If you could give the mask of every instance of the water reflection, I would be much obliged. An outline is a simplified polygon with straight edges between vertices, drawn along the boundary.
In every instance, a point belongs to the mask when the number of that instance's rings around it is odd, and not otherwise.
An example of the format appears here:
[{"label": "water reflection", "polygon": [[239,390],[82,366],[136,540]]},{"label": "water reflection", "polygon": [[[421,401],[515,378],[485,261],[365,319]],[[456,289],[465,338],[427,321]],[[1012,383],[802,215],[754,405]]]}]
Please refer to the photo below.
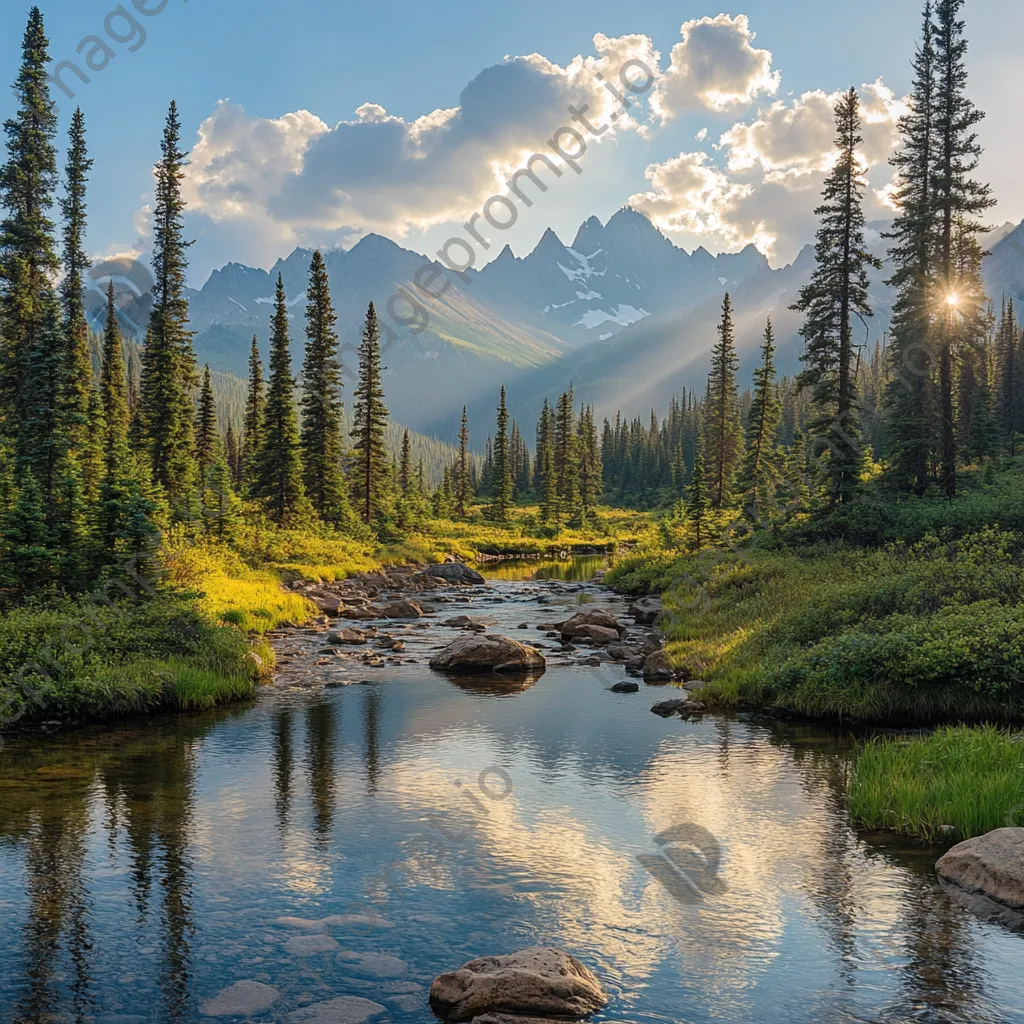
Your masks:
[{"label": "water reflection", "polygon": [[488,579],[509,582],[529,580],[557,580],[569,582],[590,581],[596,573],[610,565],[611,559],[609,554],[601,554],[581,555],[566,559],[504,559],[479,563],[475,568]]},{"label": "water reflection", "polygon": [[[132,1015],[175,1022],[196,1020],[200,1003],[239,979],[256,979],[280,989],[283,1014],[308,1001],[349,993],[382,1001],[392,1022],[426,1021],[425,990],[433,974],[475,955],[546,941],[570,948],[598,970],[613,992],[609,1020],[689,1020],[694,1021],[1011,1021],[1024,999],[1020,937],[974,920],[935,885],[931,853],[867,842],[848,829],[843,808],[850,747],[827,732],[723,717],[688,723],[651,716],[648,690],[631,702],[609,700],[601,675],[557,666],[532,681],[438,676],[421,665],[383,671],[378,683],[309,695],[271,695],[255,708],[48,741],[16,738],[0,756],[0,898],[5,954],[0,961],[0,999],[18,1024]],[[671,843],[675,867],[695,868],[682,847],[691,835],[712,835],[721,853],[721,884],[686,904],[641,866]],[[405,992],[336,958],[332,940],[343,949],[389,957]],[[516,622],[522,609],[500,612]]]}]

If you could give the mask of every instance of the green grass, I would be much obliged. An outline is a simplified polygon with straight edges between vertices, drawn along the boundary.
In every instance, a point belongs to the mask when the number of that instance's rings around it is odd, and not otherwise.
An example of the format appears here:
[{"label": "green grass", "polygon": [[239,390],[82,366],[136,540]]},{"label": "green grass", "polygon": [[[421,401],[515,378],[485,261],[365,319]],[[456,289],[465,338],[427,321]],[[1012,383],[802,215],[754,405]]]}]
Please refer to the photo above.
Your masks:
[{"label": "green grass", "polygon": [[941,728],[926,737],[911,739],[877,739],[866,744],[857,757],[849,789],[849,814],[854,824],[868,830],[886,830],[930,841],[940,838],[943,826],[955,827],[958,838],[970,838],[1004,826],[1024,823],[1024,738],[992,727]]},{"label": "green grass", "polygon": [[13,610],[0,619],[0,721],[54,719],[69,721],[126,716],[161,709],[198,709],[254,695],[256,684],[273,669],[273,652],[263,640],[254,642],[237,628],[217,624],[185,598],[165,598],[142,604],[109,606],[67,601],[46,607],[31,605]]},{"label": "green grass", "polygon": [[669,655],[684,674],[709,682],[709,694],[724,702],[783,708],[816,717],[870,722],[919,721],[1012,721],[1024,716],[1024,534],[989,528],[948,541],[929,536],[913,546],[895,544],[879,549],[858,549],[841,543],[819,543],[802,548],[750,546],[733,551],[707,551],[695,556],[647,550],[620,562],[606,578],[611,585],[630,592],[664,591]]}]

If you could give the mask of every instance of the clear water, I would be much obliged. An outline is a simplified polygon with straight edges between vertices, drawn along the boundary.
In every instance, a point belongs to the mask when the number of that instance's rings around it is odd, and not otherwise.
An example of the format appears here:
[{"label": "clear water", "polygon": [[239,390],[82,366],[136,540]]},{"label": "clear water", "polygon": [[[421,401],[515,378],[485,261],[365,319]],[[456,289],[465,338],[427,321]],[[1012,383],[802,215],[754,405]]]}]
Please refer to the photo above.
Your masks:
[{"label": "clear water", "polygon": [[539,559],[501,559],[480,563],[475,568],[489,580],[510,582],[536,580],[588,581],[600,570],[608,567],[611,563],[610,555],[605,554],[577,556],[566,560],[545,558]]},{"label": "clear water", "polygon": [[[413,664],[377,670],[370,683],[331,690],[267,692],[256,705],[46,738],[9,735],[0,762],[0,1020],[23,1021],[196,1021],[202,1003],[239,979],[256,979],[279,989],[280,1002],[254,1020],[284,1019],[298,1007],[350,993],[378,1001],[395,1024],[431,1020],[425,996],[432,976],[478,955],[549,943],[572,951],[600,975],[611,995],[608,1022],[995,1022],[1024,1020],[1024,938],[976,920],[936,887],[933,853],[869,840],[848,829],[843,810],[849,746],[824,730],[718,716],[699,721],[662,720],[648,710],[665,689],[618,697],[605,689],[622,677],[614,670],[555,665],[528,686],[500,686],[492,679],[451,681],[428,670],[420,655],[441,637],[410,630]],[[454,610],[488,614],[505,630],[556,614],[534,600],[574,603],[580,594],[557,594],[557,584],[497,584],[505,602],[477,601]],[[666,832],[682,827],[720,867],[710,872]],[[391,954],[396,960],[357,962],[365,952]],[[322,923],[304,928],[282,917]]]}]

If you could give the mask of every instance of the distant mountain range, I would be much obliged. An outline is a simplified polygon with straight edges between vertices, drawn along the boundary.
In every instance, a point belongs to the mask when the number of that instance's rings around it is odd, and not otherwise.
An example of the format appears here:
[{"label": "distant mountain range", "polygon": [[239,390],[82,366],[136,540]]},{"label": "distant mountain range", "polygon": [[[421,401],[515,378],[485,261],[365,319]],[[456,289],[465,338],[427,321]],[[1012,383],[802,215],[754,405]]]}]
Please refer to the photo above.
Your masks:
[{"label": "distant mountain range", "polygon": [[[430,321],[421,333],[395,326],[398,339],[386,355],[385,385],[392,414],[417,432],[454,440],[463,403],[470,407],[471,427],[478,438],[491,429],[497,392],[503,382],[508,388],[511,407],[529,435],[540,403],[573,383],[579,400],[593,403],[599,415],[638,414],[663,404],[683,387],[702,388],[724,291],[732,293],[744,378],[748,378],[766,316],[775,322],[782,372],[794,372],[799,362],[798,318],[788,309],[813,268],[813,249],[808,245],[792,264],[775,270],[753,245],[733,254],[712,255],[700,247],[691,254],[673,244],[642,214],[625,206],[604,225],[594,216],[582,224],[568,247],[549,228],[531,254],[517,259],[507,246],[493,262],[462,275],[444,271],[452,286],[439,298],[426,297],[412,282],[428,259],[376,234],[367,235],[350,249],[324,252],[343,345],[357,346],[367,303],[373,299],[383,320],[389,299],[402,287],[418,297]],[[305,293],[311,250],[298,249],[267,271],[232,263],[213,273],[201,289],[189,294],[197,357],[218,371],[244,377],[252,334],[266,357],[275,281],[281,272],[293,319],[292,343],[296,374],[301,367]],[[1024,225],[1006,224],[987,238],[986,283],[991,296],[1012,295],[1024,303]],[[871,345],[887,330],[893,298],[880,273],[871,284],[874,317],[864,334]],[[149,296],[143,295],[123,311],[126,328],[147,322]],[[885,222],[869,224],[870,246],[883,256]],[[355,357],[344,355],[349,380],[354,380]],[[408,315],[404,302],[397,316]]]}]

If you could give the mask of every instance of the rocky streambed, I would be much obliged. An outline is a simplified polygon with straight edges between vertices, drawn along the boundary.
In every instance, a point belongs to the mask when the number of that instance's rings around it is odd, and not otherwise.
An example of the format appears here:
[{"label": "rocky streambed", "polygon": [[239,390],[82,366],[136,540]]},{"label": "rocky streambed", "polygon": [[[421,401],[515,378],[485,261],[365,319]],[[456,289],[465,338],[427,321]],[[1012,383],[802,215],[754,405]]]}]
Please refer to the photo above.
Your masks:
[{"label": "rocky streambed", "polygon": [[[491,583],[475,570],[456,562],[439,565],[393,569],[328,584],[297,583],[293,587],[320,607],[320,620],[304,627],[286,629],[270,634],[278,659],[274,685],[279,688],[329,688],[382,681],[388,675],[379,670],[426,663],[441,671],[464,675],[483,674],[536,677],[550,665],[616,669],[651,683],[669,683],[675,678],[656,625],[660,604],[650,599],[630,604],[602,586],[599,577],[582,583],[551,580]],[[639,688],[622,681],[618,693]]]}]

